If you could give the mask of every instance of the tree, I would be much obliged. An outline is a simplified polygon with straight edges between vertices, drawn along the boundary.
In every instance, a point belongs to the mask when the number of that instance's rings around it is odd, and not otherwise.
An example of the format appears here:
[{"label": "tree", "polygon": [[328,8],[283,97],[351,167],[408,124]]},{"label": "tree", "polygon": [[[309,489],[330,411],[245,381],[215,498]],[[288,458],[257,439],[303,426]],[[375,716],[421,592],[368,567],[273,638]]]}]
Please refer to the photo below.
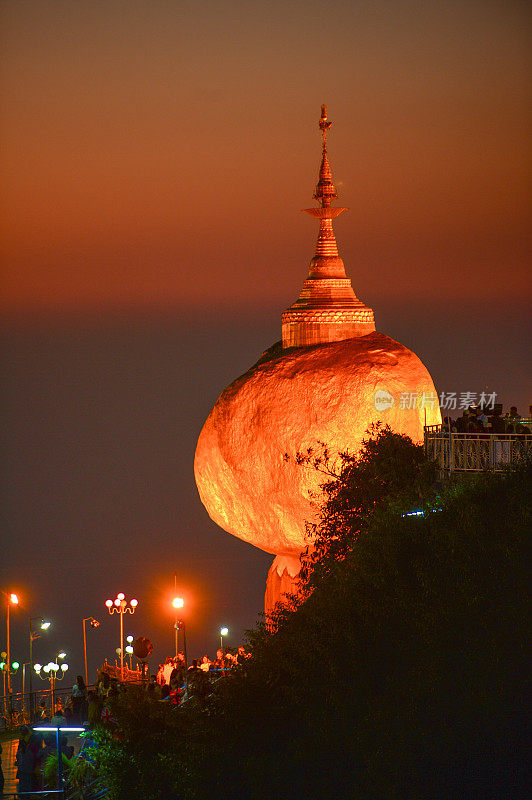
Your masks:
[{"label": "tree", "polygon": [[[322,561],[315,557],[310,578],[313,590],[293,609],[279,609],[275,631],[263,623],[249,633],[253,656],[244,667],[218,683],[203,707],[179,710],[171,721],[158,715],[152,744],[135,735],[136,725],[123,727],[131,741],[115,745],[137,770],[150,770],[158,762],[167,770],[168,793],[160,783],[147,797],[254,799],[343,797],[358,800],[421,800],[525,798],[524,713],[527,684],[526,633],[529,616],[527,555],[532,516],[532,474],[529,464],[505,473],[461,478],[443,487],[434,506],[426,488],[424,463],[412,461],[402,468],[405,443],[390,432],[380,431],[359,460],[345,461],[336,478],[329,475],[330,486],[316,532],[322,543]],[[132,713],[142,731],[152,735],[151,713],[144,709]],[[404,516],[416,499],[427,507],[423,517]],[[389,459],[377,469],[381,449],[388,448]],[[326,460],[317,467],[329,470]]]},{"label": "tree", "polygon": [[435,465],[426,459],[422,445],[415,445],[409,437],[393,432],[390,427],[379,423],[371,427],[359,453],[354,455],[344,451],[334,460],[325,444],[321,443],[317,452],[311,449],[295,456],[299,464],[309,466],[323,474],[322,495],[314,499],[318,506],[318,520],[306,526],[311,544],[307,555],[302,560],[301,578],[303,591],[309,593],[343,559],[352,551],[360,534],[368,530],[375,510],[384,505],[401,513],[428,507],[433,499],[436,474]]}]

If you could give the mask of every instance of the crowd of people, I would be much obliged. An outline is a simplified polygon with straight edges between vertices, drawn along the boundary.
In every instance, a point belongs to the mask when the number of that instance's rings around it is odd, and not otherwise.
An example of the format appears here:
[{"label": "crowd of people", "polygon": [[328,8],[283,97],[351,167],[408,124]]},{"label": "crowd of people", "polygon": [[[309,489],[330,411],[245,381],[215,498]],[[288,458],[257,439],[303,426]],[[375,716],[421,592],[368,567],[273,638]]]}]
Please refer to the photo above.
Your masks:
[{"label": "crowd of people", "polygon": [[[52,708],[48,706],[46,700],[42,699],[35,711],[40,726],[49,726],[53,729],[58,727],[87,726],[91,729],[101,722],[107,696],[118,690],[112,684],[108,674],[102,671],[94,688],[89,690],[82,676],[78,675],[76,681],[69,695],[54,695]],[[20,729],[15,761],[19,795],[23,796],[27,793],[55,787],[56,781],[55,775],[51,781],[46,776],[46,765],[51,755],[57,757],[57,741],[55,729],[49,733],[35,730],[23,724]],[[69,745],[67,736],[62,732],[59,737],[59,748],[62,756],[71,759],[74,752],[73,746]]]},{"label": "crowd of people", "polygon": [[[243,664],[250,654],[246,652],[244,647],[240,646],[235,654],[231,653],[229,650],[225,651],[221,648],[217,650],[215,659],[213,660],[206,654],[200,659],[194,659],[188,669],[189,673],[199,670],[205,672],[209,672],[215,670],[228,670],[240,664]],[[186,672],[184,652],[180,651],[175,657],[168,657],[164,664],[160,664],[156,676],[156,682],[160,685],[169,685],[174,681],[180,682],[181,686],[185,681],[184,677]]]},{"label": "crowd of people", "polygon": [[[18,781],[18,793],[20,797],[28,792],[40,791],[47,788],[55,788],[55,780],[48,786],[44,768],[50,756],[57,756],[57,741],[55,731],[50,733],[43,733],[35,731],[25,725],[20,728],[18,745],[16,755],[16,777]],[[63,733],[59,738],[60,753],[68,759],[72,758],[74,750],[73,746],[69,746],[67,738]]]},{"label": "crowd of people", "polygon": [[[518,411],[516,406],[512,406],[506,414],[502,414],[502,406],[496,405],[492,410],[482,406],[476,406],[464,409],[463,414],[455,420],[448,416],[443,417],[442,431],[446,433],[496,434],[500,436],[518,434],[531,434],[530,428]],[[532,406],[529,413],[532,418]]]},{"label": "crowd of people", "polygon": [[[157,674],[151,676],[145,686],[145,690],[155,701],[172,703],[177,706],[186,699],[195,696],[201,699],[211,691],[211,679],[221,676],[236,666],[244,664],[251,655],[241,645],[235,654],[219,649],[213,661],[205,654],[201,660],[194,659],[187,669],[184,653],[180,651],[175,658],[167,658],[164,664],[160,665]],[[43,699],[36,712],[42,726],[49,725],[53,728],[81,725],[93,730],[100,725],[113,724],[112,698],[127,690],[127,683],[121,683],[104,669],[99,672],[97,682],[88,688],[82,676],[78,676],[69,696],[55,696],[52,709],[48,707]],[[55,730],[49,733],[36,731],[24,725],[20,730],[16,759],[18,795],[54,787],[48,786],[45,767],[50,755],[57,756],[57,742]],[[73,755],[74,748],[68,744],[67,735],[61,734],[59,738],[60,753],[70,759]]]},{"label": "crowd of people", "polygon": [[147,689],[156,699],[178,705],[185,699],[192,696],[202,697],[210,691],[211,678],[221,677],[228,671],[243,664],[252,656],[240,645],[236,653],[232,653],[228,650],[218,649],[214,661],[206,654],[200,659],[194,659],[187,669],[184,653],[179,651],[176,657],[168,657],[164,664],[160,664],[157,673],[151,676]]}]

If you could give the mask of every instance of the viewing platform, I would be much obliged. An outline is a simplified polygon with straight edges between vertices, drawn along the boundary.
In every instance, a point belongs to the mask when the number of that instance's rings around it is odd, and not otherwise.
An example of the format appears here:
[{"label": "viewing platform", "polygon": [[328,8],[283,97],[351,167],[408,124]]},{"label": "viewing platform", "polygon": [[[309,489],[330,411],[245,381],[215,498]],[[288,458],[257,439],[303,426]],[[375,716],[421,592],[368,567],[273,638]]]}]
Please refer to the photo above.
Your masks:
[{"label": "viewing platform", "polygon": [[446,430],[440,424],[424,427],[424,445],[426,457],[436,461],[442,473],[463,472],[477,472],[486,470],[501,471],[509,465],[520,463],[524,458],[532,456],[532,433],[504,433],[474,432],[462,433]]}]

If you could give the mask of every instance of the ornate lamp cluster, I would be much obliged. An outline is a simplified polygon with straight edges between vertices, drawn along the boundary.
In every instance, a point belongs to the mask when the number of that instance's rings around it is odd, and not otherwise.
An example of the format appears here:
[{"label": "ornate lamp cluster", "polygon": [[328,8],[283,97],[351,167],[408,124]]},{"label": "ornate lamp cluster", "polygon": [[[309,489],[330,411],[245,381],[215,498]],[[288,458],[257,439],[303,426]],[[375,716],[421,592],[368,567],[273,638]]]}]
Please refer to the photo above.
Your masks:
[{"label": "ornate lamp cluster", "polygon": [[55,708],[54,691],[56,682],[63,679],[69,667],[67,663],[65,662],[59,665],[58,660],[66,658],[66,654],[63,650],[56,654],[56,655],[54,660],[43,666],[39,663],[34,663],[34,670],[40,679],[50,681],[51,695],[51,707],[53,712]]},{"label": "ornate lamp cluster", "polygon": [[105,604],[110,615],[117,613],[119,615],[120,623],[120,645],[121,675],[122,682],[124,678],[124,658],[123,635],[123,618],[126,613],[134,614],[138,604],[138,600],[133,599],[128,603],[125,597],[124,593],[118,593],[114,601],[110,599],[106,600]]},{"label": "ornate lamp cluster", "polygon": [[[64,676],[69,667],[67,663],[58,664],[57,661],[51,661],[46,665],[42,666],[40,663],[36,663],[33,668],[42,680],[61,680]],[[66,657],[66,653],[62,652],[55,657],[61,659]]]}]

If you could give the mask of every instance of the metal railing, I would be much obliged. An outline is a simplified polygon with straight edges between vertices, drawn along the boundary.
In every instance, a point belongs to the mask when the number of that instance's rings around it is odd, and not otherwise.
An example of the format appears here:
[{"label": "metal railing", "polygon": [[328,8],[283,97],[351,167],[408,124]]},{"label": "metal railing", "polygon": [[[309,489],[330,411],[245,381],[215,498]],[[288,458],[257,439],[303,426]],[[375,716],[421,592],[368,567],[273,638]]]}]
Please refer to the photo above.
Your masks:
[{"label": "metal railing", "polygon": [[[52,718],[54,710],[52,708],[52,692],[50,688],[39,688],[30,693],[14,692],[10,695],[0,695],[0,731],[6,728]],[[55,686],[53,694],[56,709],[60,700],[63,708],[67,707],[73,687],[59,687]],[[30,719],[30,706],[33,701],[34,712],[32,721]]]},{"label": "metal railing", "polygon": [[424,427],[424,446],[426,456],[437,462],[442,472],[475,472],[487,470],[501,471],[509,465],[520,463],[527,456],[532,456],[532,434],[520,434],[514,433],[496,434],[480,432],[464,433],[443,430],[441,425]]}]

